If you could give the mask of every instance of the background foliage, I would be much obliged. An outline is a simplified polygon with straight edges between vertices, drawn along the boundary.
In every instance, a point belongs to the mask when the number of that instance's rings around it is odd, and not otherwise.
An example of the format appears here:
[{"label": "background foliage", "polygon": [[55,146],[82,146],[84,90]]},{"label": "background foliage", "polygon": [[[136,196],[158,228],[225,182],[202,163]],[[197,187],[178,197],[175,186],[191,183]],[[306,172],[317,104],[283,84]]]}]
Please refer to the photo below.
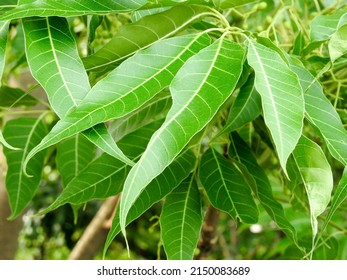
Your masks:
[{"label": "background foliage", "polygon": [[[21,243],[25,247],[32,247],[35,258],[67,258],[92,218],[104,199],[116,196],[110,220],[99,227],[110,227],[103,252],[98,257],[127,258],[125,247],[133,258],[190,259],[194,258],[277,259],[346,259],[346,194],[347,134],[346,130],[347,42],[347,4],[343,1],[261,1],[205,0],[179,1],[170,0],[96,1],[91,0],[35,1],[18,0],[0,3],[0,113],[2,123],[0,136],[7,162],[6,186],[12,213],[11,220],[23,213],[38,214],[31,218],[25,215]],[[21,88],[12,81],[29,72],[35,81]],[[29,257],[19,250],[18,258]]]}]

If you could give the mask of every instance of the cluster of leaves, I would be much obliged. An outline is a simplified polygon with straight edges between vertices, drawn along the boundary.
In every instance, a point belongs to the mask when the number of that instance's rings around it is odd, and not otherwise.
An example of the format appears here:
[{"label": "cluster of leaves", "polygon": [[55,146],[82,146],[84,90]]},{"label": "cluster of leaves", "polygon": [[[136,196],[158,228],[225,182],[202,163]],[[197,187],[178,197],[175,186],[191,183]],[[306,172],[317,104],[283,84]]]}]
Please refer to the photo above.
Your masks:
[{"label": "cluster of leaves", "polygon": [[[0,91],[0,104],[5,125],[0,136],[8,163],[6,183],[14,219],[35,196],[45,162],[53,157],[64,186],[63,192],[42,214],[69,203],[76,207],[91,200],[122,194],[105,247],[121,232],[126,236],[126,226],[159,201],[164,201],[160,219],[162,242],[168,259],[192,259],[197,246],[204,217],[204,209],[209,205],[227,213],[238,223],[256,224],[261,207],[298,249],[302,257],[311,257],[316,247],[326,245],[323,234],[333,215],[346,197],[347,172],[333,172],[331,166],[343,168],[347,165],[347,133],[342,120],[346,120],[345,101],[346,92],[347,12],[339,2],[323,4],[319,1],[292,1],[184,0],[132,1],[56,0],[35,1],[19,0],[16,5],[0,4],[0,74],[6,74],[6,55],[15,40],[8,35],[12,25],[23,36],[25,44],[25,60],[32,75],[46,92],[49,104],[27,92],[6,86],[6,77]],[[286,213],[287,209],[274,197],[269,175],[275,168],[281,177],[292,208],[305,208],[311,229],[309,241],[302,237]],[[113,37],[100,47],[95,43],[98,27],[105,30],[108,14],[124,14],[131,15],[129,22],[115,28]],[[73,19],[78,19],[86,31],[79,38],[75,31]],[[20,118],[13,118],[12,113],[18,114],[17,107],[27,108]],[[319,228],[318,219],[330,204],[323,223]],[[334,183],[333,175],[337,178],[335,194],[331,200]],[[40,102],[39,111],[30,108]]]}]

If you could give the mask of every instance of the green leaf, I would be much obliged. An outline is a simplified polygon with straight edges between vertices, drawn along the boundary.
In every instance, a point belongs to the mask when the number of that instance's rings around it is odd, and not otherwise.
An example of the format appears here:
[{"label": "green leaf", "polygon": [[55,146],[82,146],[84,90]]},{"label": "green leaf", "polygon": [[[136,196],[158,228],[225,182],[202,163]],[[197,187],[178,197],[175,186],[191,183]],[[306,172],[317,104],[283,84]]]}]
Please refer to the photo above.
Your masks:
[{"label": "green leaf", "polygon": [[[70,109],[76,107],[86,96],[90,90],[88,77],[81,61],[79,58],[76,43],[70,32],[67,20],[63,18],[52,17],[50,18],[28,18],[23,20],[23,26],[25,33],[27,58],[32,74],[45,90],[48,96],[50,103],[54,110],[60,118],[64,117]],[[105,127],[99,126],[91,129],[84,134],[95,144],[102,150],[132,166],[133,164],[122,152],[116,145]]]},{"label": "green leaf", "polygon": [[145,48],[162,39],[172,36],[180,31],[189,24],[202,17],[202,16],[211,14],[211,11],[204,7],[196,6],[178,6],[158,14],[147,16],[134,23],[122,26],[119,31],[108,43],[95,53],[92,55],[83,59],[83,63],[88,71],[100,71],[111,70],[123,60],[136,52]]},{"label": "green leaf", "polygon": [[258,0],[213,0],[214,5],[219,9],[226,9],[235,7],[243,5],[250,3],[258,2]]},{"label": "green leaf", "polygon": [[5,22],[0,22],[0,87],[2,83],[2,77],[4,69],[5,63],[5,58],[7,39],[8,37],[9,21],[3,21]]},{"label": "green leaf", "polygon": [[[123,162],[105,153],[103,153],[97,158],[93,160],[80,172],[72,179],[59,196],[49,207],[40,213],[41,214],[47,213],[67,203],[78,205],[87,202],[93,199],[102,199],[117,194],[122,190],[123,184],[127,175],[130,170],[129,166]],[[163,121],[155,121],[125,136],[118,144],[126,151],[128,156],[135,158],[138,158],[140,154],[142,154],[152,134],[159,128]]]},{"label": "green leaf", "polygon": [[195,180],[195,176],[191,176],[169,194],[165,200],[160,218],[161,234],[164,248],[168,259],[171,260],[189,260],[193,259],[195,249],[196,249],[199,238],[203,219],[201,209],[200,193]]},{"label": "green leaf", "polygon": [[59,0],[61,1],[53,0],[35,0],[30,2],[26,2],[4,13],[0,17],[0,21],[36,16],[47,17],[55,16],[68,17],[79,16],[89,14],[100,14],[100,15],[112,13],[122,13],[131,11],[137,9],[146,4],[147,0],[116,0],[118,1],[108,0],[99,1],[95,0]]},{"label": "green leaf", "polygon": [[302,178],[306,191],[310,207],[310,213],[313,241],[318,231],[318,224],[317,217],[324,212],[327,207],[330,200],[333,187],[333,177],[331,168],[321,148],[315,143],[302,135],[297,146],[293,152],[293,156]]},{"label": "green leaf", "polygon": [[225,125],[219,134],[228,133],[237,129],[241,127],[247,123],[257,118],[261,112],[261,99],[259,93],[255,90],[254,75],[252,74],[245,85],[241,87],[240,91],[231,109],[230,110],[228,118]]},{"label": "green leaf", "polygon": [[[297,244],[297,234],[295,229],[289,221],[285,215],[284,210],[282,206],[279,202],[274,199],[272,192],[272,188],[269,180],[264,170],[259,166],[255,157],[251,150],[248,146],[241,138],[238,134],[234,133],[232,136],[232,145],[230,145],[229,152],[231,156],[242,163],[246,167],[249,172],[248,175],[253,177],[256,183],[256,189],[252,188],[253,192],[255,193],[261,204],[269,215],[283,232]],[[253,186],[250,184],[251,188]]]},{"label": "green leaf", "polygon": [[240,46],[236,44],[221,38],[188,60],[179,71],[172,82],[170,88],[173,99],[173,105],[168,114],[165,122],[161,128],[155,133],[142,157],[130,172],[125,184],[122,198],[120,204],[120,221],[123,233],[125,230],[126,218],[128,213],[136,199],[152,180],[162,172],[174,159],[192,138],[193,136],[204,128],[218,111],[218,110],[233,91],[241,74],[244,55],[244,51]]},{"label": "green leaf", "polygon": [[286,174],[286,164],[289,157],[296,145],[301,135],[303,125],[304,111],[304,99],[302,89],[295,73],[290,70],[288,66],[277,52],[252,40],[249,40],[248,51],[248,62],[255,72],[255,87],[261,96],[263,113],[265,122],[271,133],[282,168]]},{"label": "green leaf", "polygon": [[29,150],[39,143],[43,136],[47,134],[46,128],[43,124],[40,119],[28,118],[19,118],[7,122],[4,129],[4,136],[11,146],[12,145],[22,149],[17,151],[6,149],[5,147],[4,151],[7,161],[8,169],[6,179],[6,186],[9,197],[12,214],[10,219],[14,219],[29,203],[35,194],[40,182],[45,153],[41,152],[36,155],[28,167],[28,170],[34,177],[28,177],[24,175],[22,168],[23,161]]},{"label": "green leaf", "polygon": [[3,135],[2,131],[0,129],[0,143],[5,147],[12,150],[19,150],[19,148],[16,148],[10,145],[6,140]]},{"label": "green leaf", "polygon": [[[137,199],[128,214],[126,223],[127,225],[136,219],[152,206],[167,195],[178,186],[179,186],[184,179],[188,177],[194,166],[196,158],[190,150],[186,150],[181,154],[157,177],[147,186]],[[107,249],[110,245],[114,238],[118,235],[121,230],[120,222],[119,207],[113,220],[111,229],[110,230],[105,244],[104,253],[105,254]]]},{"label": "green leaf", "polygon": [[227,212],[235,221],[240,218],[241,222],[252,224],[258,222],[258,209],[254,201],[250,188],[239,169],[227,159],[211,148],[202,156],[199,172],[199,177],[201,182],[212,205],[216,208]]},{"label": "green leaf", "polygon": [[46,148],[89,128],[99,123],[104,122],[113,118],[120,118],[136,110],[144,104],[164,88],[168,86],[173,78],[173,76],[188,58],[209,43],[209,39],[207,35],[197,34],[177,37],[161,41],[155,44],[149,48],[138,53],[134,56],[128,59],[106,77],[96,84],[85,99],[81,102],[77,108],[70,111],[68,115],[58,122],[51,131],[36,148],[31,151],[26,160],[26,164],[34,154],[41,150]]},{"label": "green leaf", "polygon": [[330,57],[332,62],[333,62],[342,56],[347,53],[347,24],[341,26],[331,37],[328,44]]},{"label": "green leaf", "polygon": [[324,41],[329,39],[331,35],[335,33],[338,28],[347,23],[347,12],[344,10],[340,10],[330,15],[324,15],[316,16],[312,22],[311,23],[311,27],[310,36],[311,42],[319,42]]},{"label": "green leaf", "polygon": [[132,21],[134,22],[138,21],[143,18],[143,17],[160,13],[165,11],[171,8],[169,7],[162,7],[160,8],[155,8],[142,10],[136,11],[132,13]]},{"label": "green leaf", "polygon": [[82,135],[80,134],[63,141],[57,145],[57,149],[56,160],[57,167],[62,177],[63,182],[64,186],[65,186],[83,170],[87,164],[93,160],[95,152],[95,146]]},{"label": "green leaf", "polygon": [[24,91],[18,88],[11,88],[6,86],[2,86],[1,88],[0,86],[0,108],[12,108],[22,106],[26,106],[28,107],[36,105],[38,101],[37,99],[29,95],[28,92],[24,92]]},{"label": "green leaf", "polygon": [[336,211],[345,200],[346,200],[347,196],[347,167],[345,167],[342,177],[340,181],[336,190],[335,191],[331,201],[330,207],[325,218],[324,224],[323,225],[321,231],[323,233],[333,216]]},{"label": "green leaf", "polygon": [[323,137],[332,156],[339,160],[343,165],[347,165],[347,132],[342,123],[338,114],[328,99],[324,94],[323,89],[319,82],[311,74],[308,70],[304,68],[301,62],[294,58],[290,58],[290,67],[298,76],[301,84],[304,91],[306,118],[319,130]]}]

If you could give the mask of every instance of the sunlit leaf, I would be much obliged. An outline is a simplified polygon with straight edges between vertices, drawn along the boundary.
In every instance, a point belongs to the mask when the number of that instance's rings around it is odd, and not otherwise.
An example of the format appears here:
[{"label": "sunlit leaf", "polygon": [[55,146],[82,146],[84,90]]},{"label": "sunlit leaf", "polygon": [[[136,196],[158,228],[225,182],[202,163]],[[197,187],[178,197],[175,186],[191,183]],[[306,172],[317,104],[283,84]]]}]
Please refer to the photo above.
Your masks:
[{"label": "sunlit leaf", "polygon": [[1,88],[0,86],[0,108],[12,108],[20,106],[26,106],[28,107],[33,106],[37,104],[38,100],[22,90],[18,88],[11,88],[6,86],[2,86]]},{"label": "sunlit leaf", "polygon": [[0,129],[0,144],[1,144],[5,147],[12,150],[18,150],[19,148],[14,147],[9,144],[4,137],[2,132]]},{"label": "sunlit leaf", "polygon": [[222,9],[232,8],[238,6],[244,5],[249,3],[258,2],[258,0],[212,0],[212,1],[217,8]]},{"label": "sunlit leaf", "polygon": [[164,88],[169,85],[174,75],[187,59],[210,42],[207,35],[197,34],[177,37],[161,41],[153,45],[149,48],[138,53],[134,56],[128,59],[106,77],[96,84],[85,99],[80,103],[76,109],[72,109],[64,118],[57,123],[51,131],[36,148],[31,151],[26,160],[27,163],[33,155],[37,152],[102,122],[127,115],[139,108]]},{"label": "sunlit leaf", "polygon": [[282,168],[286,173],[286,164],[289,157],[296,145],[301,135],[303,125],[304,111],[304,101],[303,92],[297,77],[295,73],[290,70],[288,66],[277,52],[254,41],[249,40],[248,49],[248,62],[255,72],[255,87],[261,96],[263,113],[265,122],[270,131]]},{"label": "sunlit leaf", "polygon": [[[136,219],[157,202],[159,201],[167,195],[178,186],[179,186],[184,179],[188,177],[194,166],[196,160],[194,155],[191,151],[187,150],[180,155],[157,177],[145,188],[133,205],[128,214],[126,220],[127,225]],[[113,239],[120,233],[121,229],[120,223],[119,208],[118,208],[112,223],[112,226],[110,230],[105,244],[104,253],[105,254]]]},{"label": "sunlit leaf", "polygon": [[[346,19],[346,24],[342,26],[334,33],[332,35],[329,41],[328,48],[329,46],[329,52],[332,63],[340,57],[347,53],[347,21]],[[346,18],[347,20],[347,15]]]},{"label": "sunlit leaf", "polygon": [[0,22],[0,87],[2,82],[2,77],[5,64],[5,60],[6,46],[7,42],[9,25],[9,21],[2,21],[4,22]]},{"label": "sunlit leaf", "polygon": [[53,16],[69,17],[90,14],[100,14],[117,13],[128,12],[137,9],[146,4],[147,0],[116,0],[118,1],[108,0],[99,1],[95,0],[76,0],[78,1],[70,0],[34,0],[30,3],[26,2],[4,13],[0,17],[0,21],[36,16],[50,17]]},{"label": "sunlit leaf", "polygon": [[9,197],[12,213],[10,219],[14,219],[29,203],[35,194],[40,182],[43,165],[45,154],[44,152],[39,153],[34,157],[32,161],[28,166],[28,170],[33,177],[28,177],[24,175],[22,168],[23,161],[29,150],[39,143],[43,137],[43,136],[47,134],[47,130],[40,119],[28,118],[19,118],[7,122],[4,129],[4,136],[10,145],[20,148],[22,150],[10,150],[5,147],[4,151],[7,161],[8,169],[6,179],[6,186]]},{"label": "sunlit leaf", "polygon": [[161,128],[155,133],[142,157],[130,172],[125,183],[123,194],[120,204],[120,220],[123,233],[124,233],[127,215],[133,204],[149,183],[165,169],[183,149],[196,133],[203,129],[218,111],[218,110],[233,91],[241,74],[244,57],[244,51],[240,46],[225,39],[221,38],[208,47],[204,49],[187,61],[177,74],[170,86],[170,90],[173,98],[173,105],[168,114],[165,122]]},{"label": "sunlit leaf", "polygon": [[306,191],[310,207],[310,214],[313,237],[314,239],[318,231],[318,224],[317,217],[325,211],[330,201],[332,189],[333,189],[333,177],[331,168],[321,148],[316,143],[303,136],[300,139],[298,144],[293,153],[293,156],[302,178]]},{"label": "sunlit leaf", "polygon": [[304,91],[306,118],[319,130],[323,137],[332,156],[333,156],[338,160],[345,165],[347,165],[347,132],[342,123],[338,114],[328,99],[324,94],[322,87],[318,81],[312,75],[308,70],[304,68],[301,62],[294,58],[290,58],[290,67],[298,76],[301,84]]},{"label": "sunlit leaf", "polygon": [[185,180],[180,186],[175,189],[166,197],[160,218],[161,235],[164,248],[168,259],[171,260],[189,260],[193,259],[195,249],[196,249],[200,234],[203,218],[202,219],[200,194],[194,176],[192,176]]},{"label": "sunlit leaf", "polygon": [[180,31],[189,24],[202,17],[202,16],[211,14],[211,11],[204,7],[198,6],[178,6],[158,14],[147,16],[136,22],[131,24],[127,24],[122,26],[119,31],[108,43],[95,53],[92,55],[83,59],[83,63],[88,71],[100,71],[111,70],[123,60],[127,57],[133,55],[134,53],[151,45],[159,40],[172,36]]},{"label": "sunlit leaf", "polygon": [[259,213],[256,205],[252,196],[251,190],[240,171],[227,159],[211,148],[203,156],[201,160],[201,165],[199,171],[199,177],[209,199],[212,205],[216,208],[227,212],[235,221],[240,218],[241,222],[253,224],[257,222]]}]

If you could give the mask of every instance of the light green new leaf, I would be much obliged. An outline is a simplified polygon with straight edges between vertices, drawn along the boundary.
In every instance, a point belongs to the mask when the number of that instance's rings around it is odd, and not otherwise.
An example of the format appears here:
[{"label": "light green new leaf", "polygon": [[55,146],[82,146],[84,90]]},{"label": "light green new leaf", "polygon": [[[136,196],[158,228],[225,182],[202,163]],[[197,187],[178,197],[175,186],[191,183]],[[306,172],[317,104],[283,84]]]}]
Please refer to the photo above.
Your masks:
[{"label": "light green new leaf", "polygon": [[124,62],[107,76],[94,86],[85,99],[79,104],[77,108],[73,109],[55,125],[51,131],[36,148],[32,150],[26,159],[26,164],[37,152],[89,128],[95,125],[109,120],[115,118],[120,118],[136,110],[152,98],[159,92],[170,84],[175,74],[188,58],[201,49],[208,45],[209,39],[207,35],[198,34],[190,35],[172,38],[161,41],[153,45],[149,48],[138,53]]},{"label": "light green new leaf", "polygon": [[342,26],[331,36],[331,37],[328,45],[330,57],[332,62],[334,62],[334,61],[342,56],[347,53],[347,24],[346,24]]},{"label": "light green new leaf", "polygon": [[[182,181],[188,177],[194,167],[196,159],[194,155],[190,150],[186,150],[175,159],[159,176],[154,179],[140,195],[128,213],[126,223],[127,225],[136,219],[146,211],[153,205],[162,199],[178,186],[180,185]],[[105,254],[107,249],[115,237],[120,233],[121,229],[120,223],[119,208],[118,208],[113,220],[112,225],[105,243],[104,254]]]},{"label": "light green new leaf", "polygon": [[259,212],[252,195],[251,190],[238,168],[227,159],[211,148],[202,156],[199,172],[199,178],[203,186],[212,205],[216,208],[227,212],[235,221],[240,218],[241,222],[252,224],[258,221]]},{"label": "light green new leaf", "polygon": [[0,86],[0,108],[12,108],[22,106],[26,106],[28,107],[36,105],[38,102],[38,100],[22,90],[18,88],[11,88],[6,86],[2,86],[1,88]]},{"label": "light green new leaf", "polygon": [[120,13],[129,12],[137,9],[143,6],[148,1],[144,0],[119,0],[115,1],[111,0],[105,0],[101,1],[93,0],[38,0],[34,0],[29,3],[28,1],[4,13],[0,17],[0,21],[36,16],[45,17],[57,16],[66,17],[70,17],[91,14],[98,14],[102,15],[112,13]]},{"label": "light green new leaf", "polygon": [[310,211],[311,225],[314,239],[318,231],[318,224],[317,217],[324,212],[330,202],[331,194],[333,187],[333,177],[331,168],[324,154],[324,153],[318,145],[302,135],[297,146],[293,152],[293,156],[302,178],[306,191],[310,207]]},{"label": "light green new leaf", "polygon": [[[50,18],[28,18],[23,20],[23,26],[25,34],[27,58],[32,74],[45,90],[48,96],[51,106],[60,118],[64,117],[70,109],[75,107],[83,100],[90,90],[89,80],[78,54],[76,43],[70,32],[67,20],[63,18],[52,17]],[[100,126],[89,129],[85,134],[92,142],[105,152],[121,160],[130,165],[134,165],[116,145],[105,127]]]},{"label": "light green new leaf", "polygon": [[229,149],[229,154],[236,160],[242,163],[247,169],[249,174],[248,175],[253,177],[255,181],[256,185],[256,189],[253,189],[253,191],[266,211],[282,231],[297,244],[297,234],[295,229],[286,217],[282,206],[279,202],[274,199],[272,192],[272,188],[269,180],[266,174],[263,169],[259,166],[256,159],[251,150],[248,146],[241,138],[238,134],[234,133],[232,136],[232,144]]},{"label": "light green new leaf", "polygon": [[236,44],[221,38],[188,60],[179,71],[172,82],[170,88],[173,100],[173,105],[168,114],[165,122],[161,128],[155,133],[142,157],[130,172],[125,184],[122,198],[120,204],[120,222],[124,234],[127,214],[138,197],[152,180],[156,177],[169,165],[192,138],[197,133],[203,129],[218,111],[221,106],[233,91],[241,74],[244,57],[244,52],[242,48]]},{"label": "light green new leaf", "polygon": [[222,130],[219,134],[228,133],[237,129],[241,127],[247,123],[257,118],[261,111],[261,98],[259,94],[256,90],[254,80],[254,75],[252,75],[244,86],[242,86],[238,95],[231,109],[230,110],[228,118],[225,125]]},{"label": "light green new leaf", "polygon": [[3,21],[5,22],[0,22],[0,87],[2,82],[2,77],[5,64],[5,59],[6,47],[8,35],[9,21]]},{"label": "light green new leaf", "polygon": [[42,138],[47,134],[47,130],[40,119],[28,118],[19,118],[7,122],[4,129],[4,136],[9,143],[9,144],[22,149],[17,151],[6,149],[3,150],[7,160],[8,169],[6,179],[6,186],[9,197],[12,214],[10,219],[14,219],[29,203],[35,194],[40,182],[45,154],[42,152],[36,155],[28,167],[28,171],[34,176],[29,178],[23,173],[22,166],[24,160],[29,150],[39,143]]},{"label": "light green new leaf", "polygon": [[183,182],[180,186],[175,189],[166,197],[160,218],[161,235],[164,248],[168,259],[171,260],[189,260],[193,259],[194,253],[200,236],[200,232],[203,220],[201,208],[200,193],[193,175]]},{"label": "light green new leaf", "polygon": [[277,52],[252,40],[249,40],[248,49],[248,62],[255,72],[255,87],[261,96],[263,113],[265,122],[270,131],[282,168],[286,174],[286,165],[288,158],[294,149],[301,135],[303,125],[304,111],[304,101],[303,92],[297,76],[288,66]]},{"label": "light green new leaf", "polygon": [[210,10],[205,7],[197,6],[178,6],[157,14],[148,16],[143,18],[137,22],[122,26],[119,31],[108,43],[95,53],[92,55],[83,59],[83,63],[88,71],[104,71],[111,70],[123,60],[127,57],[133,55],[134,53],[151,45],[159,40],[169,37],[179,32],[185,27],[196,20],[204,16],[212,14]]},{"label": "light green new leaf", "polygon": [[217,8],[220,9],[226,9],[235,7],[247,4],[249,3],[258,2],[258,0],[212,0],[212,1]]},{"label": "light green new leaf", "polygon": [[93,160],[95,152],[95,146],[82,135],[79,134],[63,141],[57,145],[57,149],[56,160],[57,167],[62,177],[63,183],[65,187],[74,177],[75,177]]},{"label": "light green new leaf", "polygon": [[322,227],[321,232],[323,233],[333,216],[336,211],[345,200],[346,200],[347,196],[347,167],[345,167],[342,177],[338,185],[337,189],[336,189],[332,198],[330,207],[325,219],[324,223]]},{"label": "light green new leaf", "polygon": [[310,35],[311,42],[319,42],[324,41],[329,39],[331,35],[335,33],[338,28],[347,23],[347,12],[344,10],[340,10],[330,15],[322,15],[315,17],[311,24],[311,28]]},{"label": "light green new leaf", "polygon": [[300,82],[304,91],[306,118],[319,130],[323,137],[332,156],[339,160],[343,165],[347,165],[347,132],[343,125],[339,116],[335,109],[328,99],[324,94],[323,89],[319,82],[312,75],[307,69],[303,67],[302,63],[298,60],[294,58],[289,59],[291,69],[298,75]]}]

